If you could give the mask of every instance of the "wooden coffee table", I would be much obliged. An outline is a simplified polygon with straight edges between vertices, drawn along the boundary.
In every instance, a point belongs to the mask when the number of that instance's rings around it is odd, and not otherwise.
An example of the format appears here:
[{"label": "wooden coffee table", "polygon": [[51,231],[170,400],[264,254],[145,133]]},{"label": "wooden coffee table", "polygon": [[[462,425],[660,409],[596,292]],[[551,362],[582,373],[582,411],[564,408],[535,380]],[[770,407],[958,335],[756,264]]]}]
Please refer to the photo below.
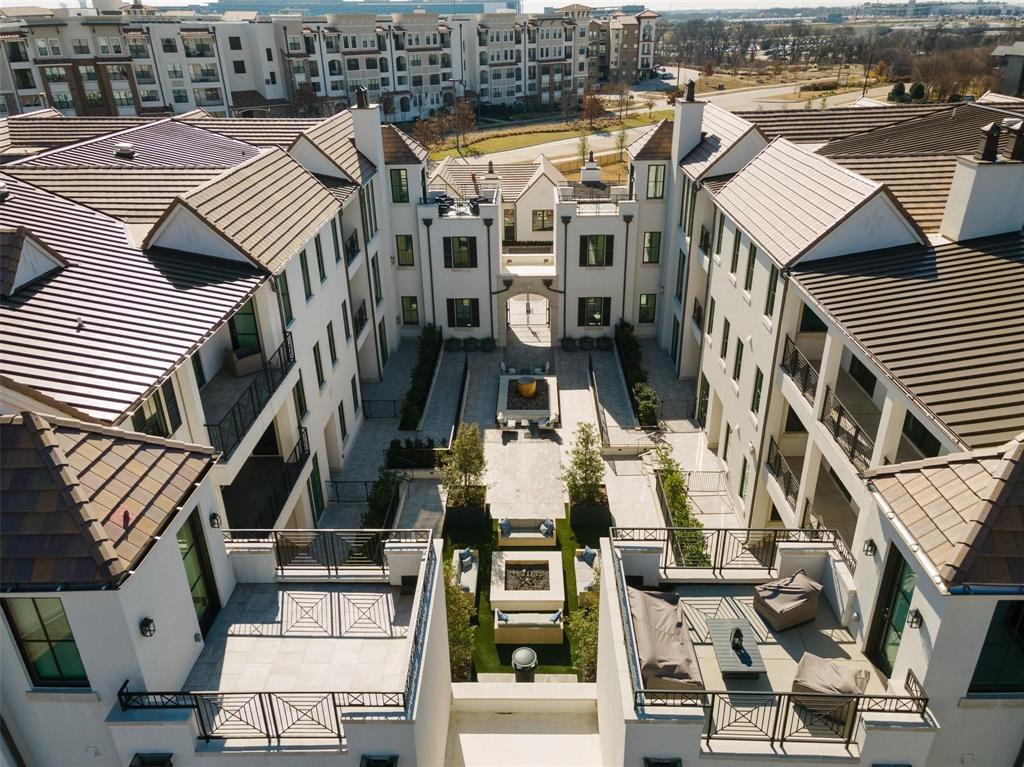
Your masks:
[{"label": "wooden coffee table", "polygon": [[[710,636],[722,678],[756,678],[767,672],[757,644],[757,636],[747,620],[740,618],[719,619],[707,619]],[[743,636],[743,649],[739,652],[734,651],[731,644],[733,630],[739,628]]]}]

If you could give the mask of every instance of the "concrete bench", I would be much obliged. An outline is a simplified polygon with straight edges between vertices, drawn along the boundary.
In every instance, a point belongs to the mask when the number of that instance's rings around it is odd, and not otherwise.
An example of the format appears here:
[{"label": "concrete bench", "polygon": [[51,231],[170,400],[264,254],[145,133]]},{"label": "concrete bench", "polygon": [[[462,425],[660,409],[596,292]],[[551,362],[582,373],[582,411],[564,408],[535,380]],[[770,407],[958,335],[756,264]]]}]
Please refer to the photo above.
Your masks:
[{"label": "concrete bench", "polygon": [[540,532],[540,527],[544,519],[511,519],[511,532],[507,536],[502,533],[499,524],[499,534],[498,545],[505,548],[516,547],[555,547],[557,543],[556,536],[554,531],[547,537]]},{"label": "concrete bench", "polygon": [[477,590],[477,585],[479,573],[479,553],[478,549],[471,549],[472,555],[472,565],[470,569],[466,571],[461,570],[459,555],[460,550],[457,549],[453,555],[453,580],[460,586],[462,591],[475,598]]},{"label": "concrete bench", "polygon": [[563,640],[564,619],[560,618],[557,622],[550,622],[551,613],[519,612],[506,613],[509,618],[508,622],[498,620],[497,611],[494,611],[494,635],[496,644],[561,644]]},{"label": "concrete bench", "polygon": [[576,582],[576,586],[577,596],[586,591],[589,591],[594,582],[599,569],[600,562],[599,557],[595,558],[593,565],[588,565],[582,558],[585,549],[576,549],[574,556],[574,567]]}]

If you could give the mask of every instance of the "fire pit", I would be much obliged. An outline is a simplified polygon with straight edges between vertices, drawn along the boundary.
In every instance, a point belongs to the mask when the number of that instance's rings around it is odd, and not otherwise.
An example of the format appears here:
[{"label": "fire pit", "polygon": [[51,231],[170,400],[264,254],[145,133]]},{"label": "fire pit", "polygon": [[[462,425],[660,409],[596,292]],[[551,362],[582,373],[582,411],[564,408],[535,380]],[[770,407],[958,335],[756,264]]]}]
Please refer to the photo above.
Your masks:
[{"label": "fire pit", "polygon": [[550,585],[549,565],[545,564],[510,564],[506,565],[505,588],[510,591],[534,591],[547,590]]},{"label": "fire pit", "polygon": [[516,387],[518,394],[525,399],[531,399],[536,395],[537,387],[537,380],[531,377],[522,377],[517,380]]}]

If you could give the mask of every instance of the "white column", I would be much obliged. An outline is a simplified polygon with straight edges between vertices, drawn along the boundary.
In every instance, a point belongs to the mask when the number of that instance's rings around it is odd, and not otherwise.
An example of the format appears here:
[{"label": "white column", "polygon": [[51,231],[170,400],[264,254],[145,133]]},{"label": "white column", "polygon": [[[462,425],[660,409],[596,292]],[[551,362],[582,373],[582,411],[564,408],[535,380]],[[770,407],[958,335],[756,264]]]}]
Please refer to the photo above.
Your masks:
[{"label": "white column", "polygon": [[830,329],[825,340],[819,373],[819,378],[815,398],[815,419],[819,420],[824,406],[825,392],[826,386],[834,391],[842,357],[843,345],[842,336]]},{"label": "white column", "polygon": [[874,440],[874,446],[870,461],[870,467],[874,468],[885,464],[887,459],[890,463],[895,461],[902,433],[902,428],[906,414],[906,408],[904,404],[893,397],[891,393],[887,393],[885,399],[882,410],[878,430]]},{"label": "white column", "polygon": [[804,510],[807,499],[811,499],[812,506],[819,474],[821,459],[821,453],[814,440],[808,437],[802,466],[798,492],[796,513],[797,517],[797,524],[802,527],[805,523],[804,518]]}]

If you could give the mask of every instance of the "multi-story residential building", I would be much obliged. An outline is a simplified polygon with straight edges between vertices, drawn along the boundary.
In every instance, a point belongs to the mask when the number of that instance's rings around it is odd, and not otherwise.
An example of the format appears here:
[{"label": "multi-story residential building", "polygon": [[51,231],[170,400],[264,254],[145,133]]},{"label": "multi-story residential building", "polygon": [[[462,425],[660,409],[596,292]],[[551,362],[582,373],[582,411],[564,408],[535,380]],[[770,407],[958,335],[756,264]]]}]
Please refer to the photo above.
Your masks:
[{"label": "multi-story residential building", "polygon": [[1011,45],[999,45],[993,50],[992,55],[997,64],[1000,81],[998,89],[1000,93],[1010,96],[1021,96],[1024,92],[1024,42],[1018,41]]},{"label": "multi-story residential building", "polygon": [[618,11],[604,17],[592,18],[589,23],[590,53],[589,69],[591,82],[606,82],[632,84],[652,76],[655,63],[654,57],[657,43],[657,30],[656,21],[661,15],[651,10],[645,10],[634,14]]}]

